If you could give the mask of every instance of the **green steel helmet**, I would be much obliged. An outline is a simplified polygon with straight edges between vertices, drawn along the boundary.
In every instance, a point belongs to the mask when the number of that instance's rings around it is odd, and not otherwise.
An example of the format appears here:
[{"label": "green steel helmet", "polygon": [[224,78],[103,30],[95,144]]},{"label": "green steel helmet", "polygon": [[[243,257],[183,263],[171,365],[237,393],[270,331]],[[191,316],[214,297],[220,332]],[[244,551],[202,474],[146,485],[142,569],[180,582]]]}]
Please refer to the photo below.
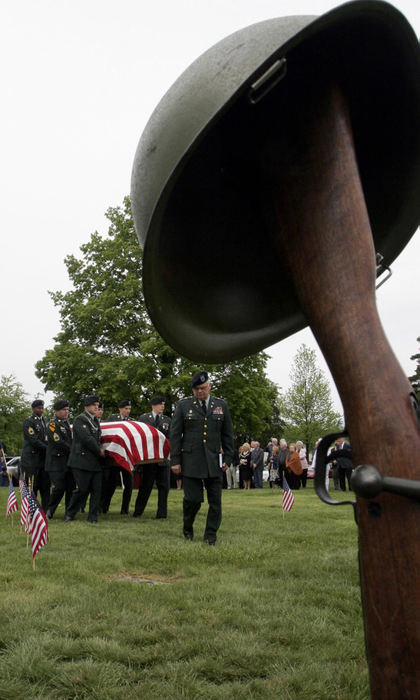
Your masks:
[{"label": "green steel helmet", "polygon": [[131,197],[135,225],[144,256],[143,285],[148,312],[158,332],[174,349],[193,360],[212,363],[230,361],[258,351],[305,327],[308,323],[299,306],[295,289],[267,230],[263,213],[264,191],[258,174],[258,145],[264,137],[264,114],[277,109],[279,133],[287,140],[287,128],[282,129],[282,114],[294,108],[293,99],[286,99],[287,86],[296,83],[302,91],[315,68],[327,81],[334,72],[347,99],[359,170],[377,253],[383,256],[384,265],[390,265],[417,229],[420,217],[420,53],[418,40],[404,16],[392,6],[379,0],[358,0],[344,4],[320,17],[301,16],[272,19],[249,26],[225,38],[199,57],[178,79],[156,107],[139,142],[133,166]]}]

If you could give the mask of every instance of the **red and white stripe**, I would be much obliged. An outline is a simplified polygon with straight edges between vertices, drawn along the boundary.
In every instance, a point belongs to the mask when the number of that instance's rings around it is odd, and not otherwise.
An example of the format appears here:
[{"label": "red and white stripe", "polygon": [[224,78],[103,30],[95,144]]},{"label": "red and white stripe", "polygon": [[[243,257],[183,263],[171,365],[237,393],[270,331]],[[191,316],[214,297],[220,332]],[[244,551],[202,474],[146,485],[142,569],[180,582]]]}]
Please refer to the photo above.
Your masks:
[{"label": "red and white stripe", "polygon": [[105,423],[101,424],[102,441],[107,451],[120,466],[131,472],[135,465],[147,460],[158,460],[163,461],[169,457],[169,442],[165,435],[154,427],[147,424],[135,421],[117,421],[119,422]]},{"label": "red and white stripe", "polygon": [[18,510],[18,505],[15,493],[13,487],[11,486],[11,482],[10,482],[8,499],[7,503],[6,512],[6,517],[10,515],[11,513],[19,511]]},{"label": "red and white stripe", "polygon": [[48,527],[47,522],[42,512],[39,508],[37,508],[32,518],[30,527],[31,531],[32,541],[32,557],[35,557],[40,548],[45,545],[48,541]]},{"label": "red and white stripe", "polygon": [[20,526],[25,528],[25,532],[29,532],[28,526],[29,520],[29,513],[28,496],[26,495],[22,500],[21,505],[21,509]]}]

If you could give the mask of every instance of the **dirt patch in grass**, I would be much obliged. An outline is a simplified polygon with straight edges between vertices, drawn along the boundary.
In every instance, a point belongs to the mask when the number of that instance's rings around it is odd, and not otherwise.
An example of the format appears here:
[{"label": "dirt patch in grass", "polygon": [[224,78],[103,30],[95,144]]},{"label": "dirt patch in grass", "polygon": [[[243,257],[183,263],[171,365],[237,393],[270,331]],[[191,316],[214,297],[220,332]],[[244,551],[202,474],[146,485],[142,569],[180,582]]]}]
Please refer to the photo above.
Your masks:
[{"label": "dirt patch in grass", "polygon": [[122,582],[129,582],[137,584],[156,585],[169,585],[178,581],[179,579],[173,576],[164,576],[152,574],[147,574],[136,572],[121,572],[119,573],[106,576],[107,580]]}]

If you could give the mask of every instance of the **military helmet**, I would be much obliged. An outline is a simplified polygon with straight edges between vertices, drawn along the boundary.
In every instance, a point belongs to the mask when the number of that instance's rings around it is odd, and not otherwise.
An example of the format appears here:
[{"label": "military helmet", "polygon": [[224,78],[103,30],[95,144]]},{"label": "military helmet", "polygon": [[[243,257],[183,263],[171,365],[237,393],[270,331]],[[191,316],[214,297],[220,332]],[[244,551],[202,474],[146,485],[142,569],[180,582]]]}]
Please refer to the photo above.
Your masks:
[{"label": "military helmet", "polygon": [[292,281],[268,233],[263,215],[264,193],[257,165],[259,145],[264,137],[264,119],[276,109],[279,133],[288,138],[281,115],[294,109],[293,90],[304,90],[316,71],[327,81],[334,72],[346,97],[352,125],[356,154],[375,246],[387,266],[397,257],[417,228],[420,217],[420,52],[417,38],[404,16],[392,6],[379,0],[358,0],[344,4],[320,17],[298,16],[270,19],[245,28],[223,39],[197,59],[176,81],[153,112],[139,143],[133,167],[131,197],[135,227],[144,252],[143,288],[150,317],[162,337],[181,354],[201,362],[231,361],[260,350],[307,326]]}]

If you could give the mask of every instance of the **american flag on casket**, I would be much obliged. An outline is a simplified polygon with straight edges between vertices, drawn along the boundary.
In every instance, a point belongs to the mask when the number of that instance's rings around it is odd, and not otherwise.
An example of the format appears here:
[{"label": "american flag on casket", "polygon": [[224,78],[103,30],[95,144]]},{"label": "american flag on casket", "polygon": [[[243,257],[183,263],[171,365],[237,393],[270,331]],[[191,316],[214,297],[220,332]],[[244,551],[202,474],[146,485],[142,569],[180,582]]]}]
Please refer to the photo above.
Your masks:
[{"label": "american flag on casket", "polygon": [[110,423],[101,423],[101,440],[109,454],[118,465],[131,472],[135,465],[144,462],[158,462],[168,458],[170,450],[169,441],[166,436],[154,427],[144,423],[128,420],[130,421],[117,421]]}]

